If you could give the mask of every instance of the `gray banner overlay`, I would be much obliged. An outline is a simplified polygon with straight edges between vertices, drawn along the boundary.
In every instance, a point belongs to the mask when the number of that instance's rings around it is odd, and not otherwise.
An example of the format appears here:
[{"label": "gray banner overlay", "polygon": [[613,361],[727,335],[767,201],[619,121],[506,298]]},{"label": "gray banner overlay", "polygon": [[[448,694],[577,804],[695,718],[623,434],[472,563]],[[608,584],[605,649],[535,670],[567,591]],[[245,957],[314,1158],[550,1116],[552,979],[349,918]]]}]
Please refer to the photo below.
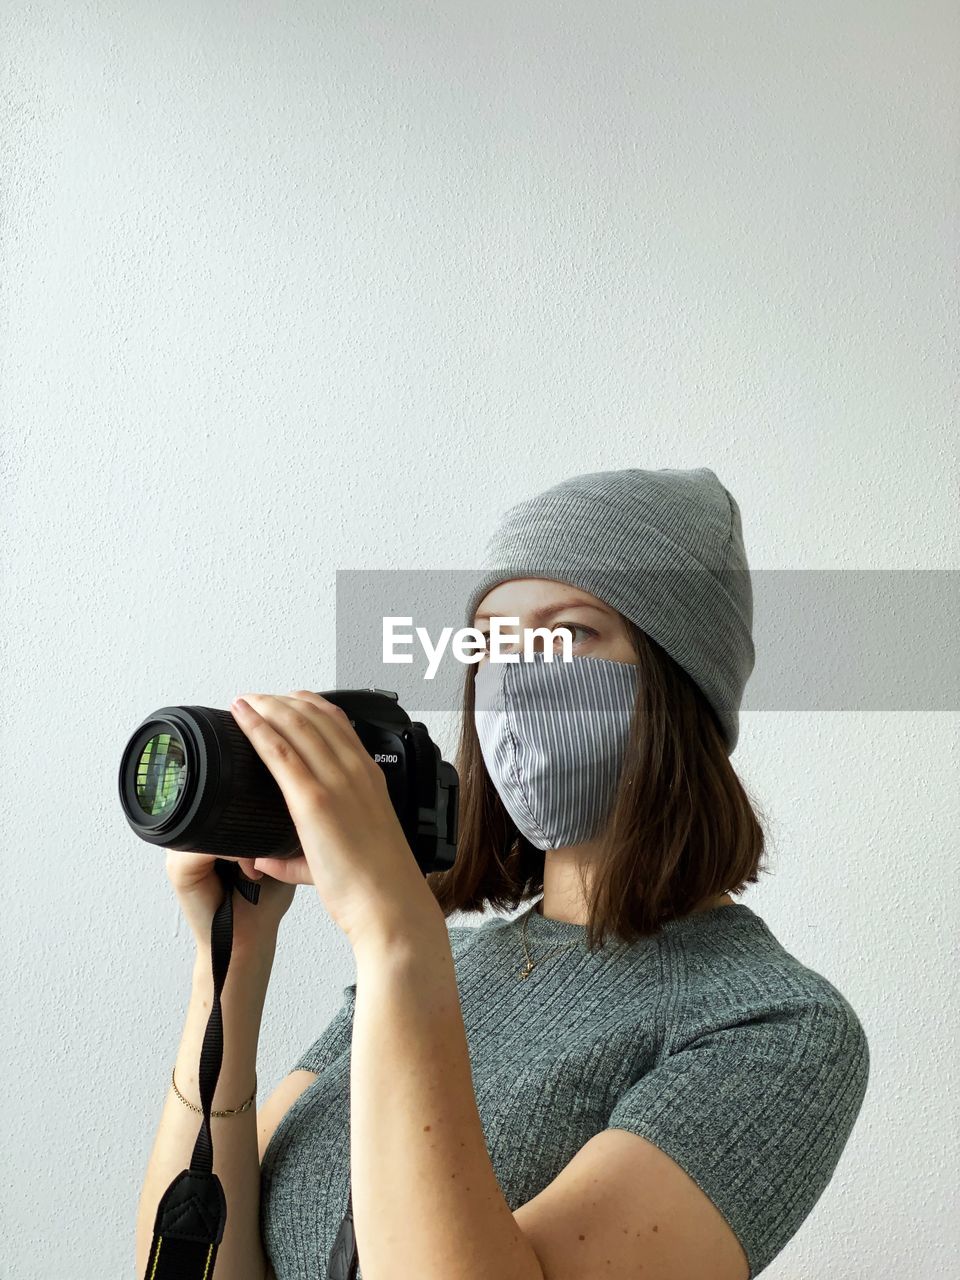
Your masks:
[{"label": "gray banner overlay", "polygon": [[[757,658],[743,698],[743,710],[960,711],[960,660],[957,637],[960,614],[960,570],[880,570],[753,570],[753,639]],[[430,660],[415,632],[424,627],[431,645],[438,646],[444,627],[456,632],[469,625],[463,610],[481,570],[339,570],[336,575],[336,688],[377,687],[397,692],[401,704],[417,713],[456,711],[460,706],[467,669],[453,654],[451,636],[432,680],[425,678]],[[383,620],[386,616],[412,620],[395,628],[412,636],[412,643],[396,647],[413,661],[400,665],[383,662]],[[651,592],[665,590],[664,571],[634,571],[648,573]]]}]

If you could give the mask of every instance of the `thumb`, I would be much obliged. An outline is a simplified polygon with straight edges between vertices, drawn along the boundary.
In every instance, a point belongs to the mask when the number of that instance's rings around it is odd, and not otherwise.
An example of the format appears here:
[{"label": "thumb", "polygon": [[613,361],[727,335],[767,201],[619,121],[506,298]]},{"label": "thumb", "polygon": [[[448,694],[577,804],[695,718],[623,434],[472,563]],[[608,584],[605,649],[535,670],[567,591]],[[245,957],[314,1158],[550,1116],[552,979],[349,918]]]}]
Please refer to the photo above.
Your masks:
[{"label": "thumb", "polygon": [[311,873],[306,858],[302,854],[295,857],[287,858],[258,857],[254,862],[255,868],[260,871],[283,883],[295,885],[304,884],[313,884]]}]

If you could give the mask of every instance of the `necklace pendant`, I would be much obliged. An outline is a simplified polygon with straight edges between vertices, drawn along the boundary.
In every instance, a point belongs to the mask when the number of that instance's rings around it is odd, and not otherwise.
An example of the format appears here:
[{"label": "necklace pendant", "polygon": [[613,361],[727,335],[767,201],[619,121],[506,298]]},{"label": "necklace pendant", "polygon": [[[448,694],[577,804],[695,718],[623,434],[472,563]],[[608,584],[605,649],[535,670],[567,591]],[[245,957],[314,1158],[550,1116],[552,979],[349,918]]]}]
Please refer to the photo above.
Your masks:
[{"label": "necklace pendant", "polygon": [[520,979],[526,979],[529,975],[534,967],[531,963],[527,962],[524,968],[519,971],[518,975]]}]

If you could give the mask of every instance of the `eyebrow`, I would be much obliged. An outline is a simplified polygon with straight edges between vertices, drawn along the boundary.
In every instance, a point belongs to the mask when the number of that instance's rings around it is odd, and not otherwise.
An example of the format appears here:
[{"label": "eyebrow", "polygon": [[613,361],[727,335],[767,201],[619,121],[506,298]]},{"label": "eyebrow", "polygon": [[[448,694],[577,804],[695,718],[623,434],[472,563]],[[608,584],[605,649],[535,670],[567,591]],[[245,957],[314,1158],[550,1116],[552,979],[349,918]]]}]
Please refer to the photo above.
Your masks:
[{"label": "eyebrow", "polygon": [[[570,600],[544,607],[535,611],[532,616],[537,622],[544,621],[562,611],[572,609],[589,609],[607,616],[611,616],[608,610],[584,601],[574,600]],[[499,617],[516,615],[505,614],[494,611],[493,615],[488,612],[478,612],[475,616],[475,622],[495,616]]]}]

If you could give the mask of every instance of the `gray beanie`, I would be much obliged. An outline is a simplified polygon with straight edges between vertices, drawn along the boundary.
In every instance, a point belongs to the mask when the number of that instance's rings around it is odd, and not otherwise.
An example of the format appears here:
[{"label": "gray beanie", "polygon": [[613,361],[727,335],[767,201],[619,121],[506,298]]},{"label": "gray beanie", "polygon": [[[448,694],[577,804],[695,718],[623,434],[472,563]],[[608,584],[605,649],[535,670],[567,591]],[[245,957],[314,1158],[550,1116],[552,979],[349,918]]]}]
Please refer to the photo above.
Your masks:
[{"label": "gray beanie", "polygon": [[473,590],[466,609],[466,626],[473,626],[475,613],[486,593],[499,583],[514,578],[537,577],[565,582],[597,597],[633,622],[667,652],[699,687],[717,714],[730,755],[737,744],[742,693],[754,666],[752,589],[737,502],[709,468],[593,472],[575,476],[509,508],[484,549],[484,573]]}]

